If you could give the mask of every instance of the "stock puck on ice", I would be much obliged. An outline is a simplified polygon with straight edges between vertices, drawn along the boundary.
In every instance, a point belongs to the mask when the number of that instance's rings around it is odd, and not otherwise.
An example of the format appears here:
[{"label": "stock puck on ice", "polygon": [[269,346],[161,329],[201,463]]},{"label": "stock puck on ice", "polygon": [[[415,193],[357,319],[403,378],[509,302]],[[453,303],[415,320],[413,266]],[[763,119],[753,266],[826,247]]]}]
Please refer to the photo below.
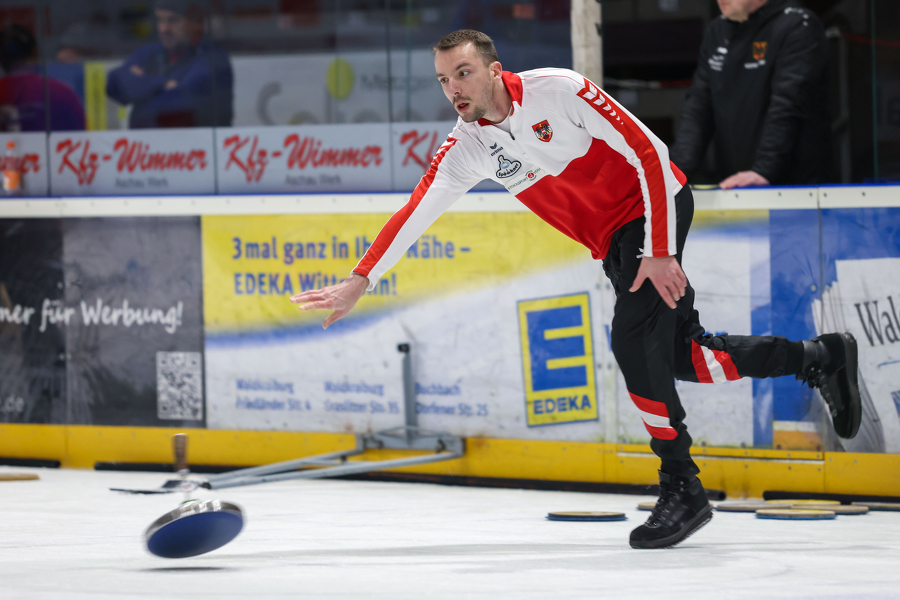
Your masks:
[{"label": "stock puck on ice", "polygon": [[570,512],[552,512],[547,515],[547,520],[564,521],[619,521],[626,520],[626,514],[619,512],[602,512],[580,511],[572,511]]},{"label": "stock puck on ice", "polygon": [[871,511],[900,511],[900,503],[882,502],[852,502],[852,506],[860,506],[867,507]]},{"label": "stock puck on ice", "polygon": [[745,501],[723,502],[716,505],[715,508],[717,511],[728,512],[752,512],[769,507],[764,501],[754,501]]},{"label": "stock puck on ice", "polygon": [[870,511],[868,507],[861,506],[843,505],[839,504],[835,505],[827,504],[804,504],[800,505],[791,505],[791,508],[798,509],[814,509],[831,511],[838,515],[859,515],[866,514]]},{"label": "stock puck on ice", "polygon": [[645,502],[640,502],[637,506],[638,510],[648,511],[652,511],[655,507],[657,502],[655,501],[647,501]]},{"label": "stock puck on ice", "polygon": [[834,519],[836,515],[834,511],[830,510],[808,509],[780,508],[771,508],[769,509],[761,509],[756,511],[756,517],[764,519],[801,520],[821,520]]},{"label": "stock puck on ice", "polygon": [[38,475],[30,473],[15,473],[5,472],[0,474],[0,481],[17,481],[36,480],[40,479]]},{"label": "stock puck on ice", "polygon": [[834,500],[799,499],[778,499],[776,500],[770,500],[766,501],[766,504],[771,505],[789,505],[794,507],[798,507],[802,505],[840,505],[840,501]]},{"label": "stock puck on ice", "polygon": [[191,501],[157,519],[145,532],[146,547],[152,554],[166,558],[182,558],[200,555],[216,549],[228,543],[239,534],[243,526],[243,515],[241,509],[235,504],[219,500]]}]

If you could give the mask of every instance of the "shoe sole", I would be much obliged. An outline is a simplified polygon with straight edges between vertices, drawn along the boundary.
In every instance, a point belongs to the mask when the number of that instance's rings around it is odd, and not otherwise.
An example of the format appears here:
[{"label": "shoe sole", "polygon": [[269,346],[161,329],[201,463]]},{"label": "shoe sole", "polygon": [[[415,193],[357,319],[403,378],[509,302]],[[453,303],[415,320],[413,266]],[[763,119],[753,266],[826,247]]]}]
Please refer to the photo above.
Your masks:
[{"label": "shoe sole", "polygon": [[667,537],[654,540],[647,540],[636,543],[631,541],[631,547],[637,549],[652,549],[669,548],[674,546],[691,536],[710,521],[713,516],[713,510],[710,504],[704,510],[699,513],[687,524],[685,528]]},{"label": "shoe sole", "polygon": [[858,384],[858,350],[855,338],[850,333],[842,333],[841,339],[845,354],[845,364],[843,377],[840,369],[833,375],[835,383],[840,391],[842,399],[849,403],[845,409],[846,415],[846,422],[841,423],[842,427],[839,431],[834,420],[835,430],[839,436],[845,439],[852,439],[857,435],[861,422],[861,403]]}]

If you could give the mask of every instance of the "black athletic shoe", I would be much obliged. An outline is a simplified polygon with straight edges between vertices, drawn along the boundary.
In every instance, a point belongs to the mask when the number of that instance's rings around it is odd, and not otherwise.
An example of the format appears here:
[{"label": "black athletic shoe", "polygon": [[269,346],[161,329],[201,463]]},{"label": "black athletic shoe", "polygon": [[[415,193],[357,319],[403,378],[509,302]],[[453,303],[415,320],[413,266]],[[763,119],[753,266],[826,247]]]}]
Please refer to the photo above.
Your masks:
[{"label": "black athletic shoe", "polygon": [[666,548],[674,546],[691,535],[712,519],[712,508],[707,500],[705,492],[699,479],[695,477],[690,479],[671,475],[660,471],[660,497],[646,523],[633,530],[630,537],[630,545],[634,548]]},{"label": "black athletic shoe", "polygon": [[857,435],[861,421],[861,404],[858,383],[858,357],[857,344],[853,335],[849,333],[831,333],[803,342],[804,348],[803,367],[796,377],[818,391],[829,407],[836,433],[842,438],[851,439]]}]

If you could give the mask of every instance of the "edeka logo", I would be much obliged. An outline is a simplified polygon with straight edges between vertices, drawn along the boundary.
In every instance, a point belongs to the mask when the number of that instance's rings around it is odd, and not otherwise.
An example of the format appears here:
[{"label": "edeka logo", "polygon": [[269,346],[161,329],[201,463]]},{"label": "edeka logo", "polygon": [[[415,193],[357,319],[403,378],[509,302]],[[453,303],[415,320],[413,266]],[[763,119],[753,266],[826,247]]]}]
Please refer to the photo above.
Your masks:
[{"label": "edeka logo", "polygon": [[528,426],[550,425],[598,419],[598,413],[589,300],[587,292],[568,296],[522,301],[517,304],[521,339]]}]

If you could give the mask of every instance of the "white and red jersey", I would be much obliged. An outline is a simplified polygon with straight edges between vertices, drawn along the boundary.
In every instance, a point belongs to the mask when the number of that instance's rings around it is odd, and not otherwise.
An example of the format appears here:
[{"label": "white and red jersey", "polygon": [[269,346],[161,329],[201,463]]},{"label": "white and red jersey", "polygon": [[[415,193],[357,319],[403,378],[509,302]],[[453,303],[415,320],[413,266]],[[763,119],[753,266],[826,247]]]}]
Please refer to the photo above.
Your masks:
[{"label": "white and red jersey", "polygon": [[502,80],[512,99],[512,109],[506,122],[509,132],[483,119],[468,124],[460,120],[440,149],[406,205],[390,218],[354,271],[368,277],[372,290],[380,278],[448,207],[480,181],[489,178],[500,183],[535,214],[566,235],[587,247],[596,260],[606,256],[614,230],[637,217],[646,216],[644,256],[676,255],[676,222],[674,197],[686,182],[684,175],[669,160],[667,147],[646,127],[588,79],[570,70],[549,68],[518,73],[503,72]]}]

